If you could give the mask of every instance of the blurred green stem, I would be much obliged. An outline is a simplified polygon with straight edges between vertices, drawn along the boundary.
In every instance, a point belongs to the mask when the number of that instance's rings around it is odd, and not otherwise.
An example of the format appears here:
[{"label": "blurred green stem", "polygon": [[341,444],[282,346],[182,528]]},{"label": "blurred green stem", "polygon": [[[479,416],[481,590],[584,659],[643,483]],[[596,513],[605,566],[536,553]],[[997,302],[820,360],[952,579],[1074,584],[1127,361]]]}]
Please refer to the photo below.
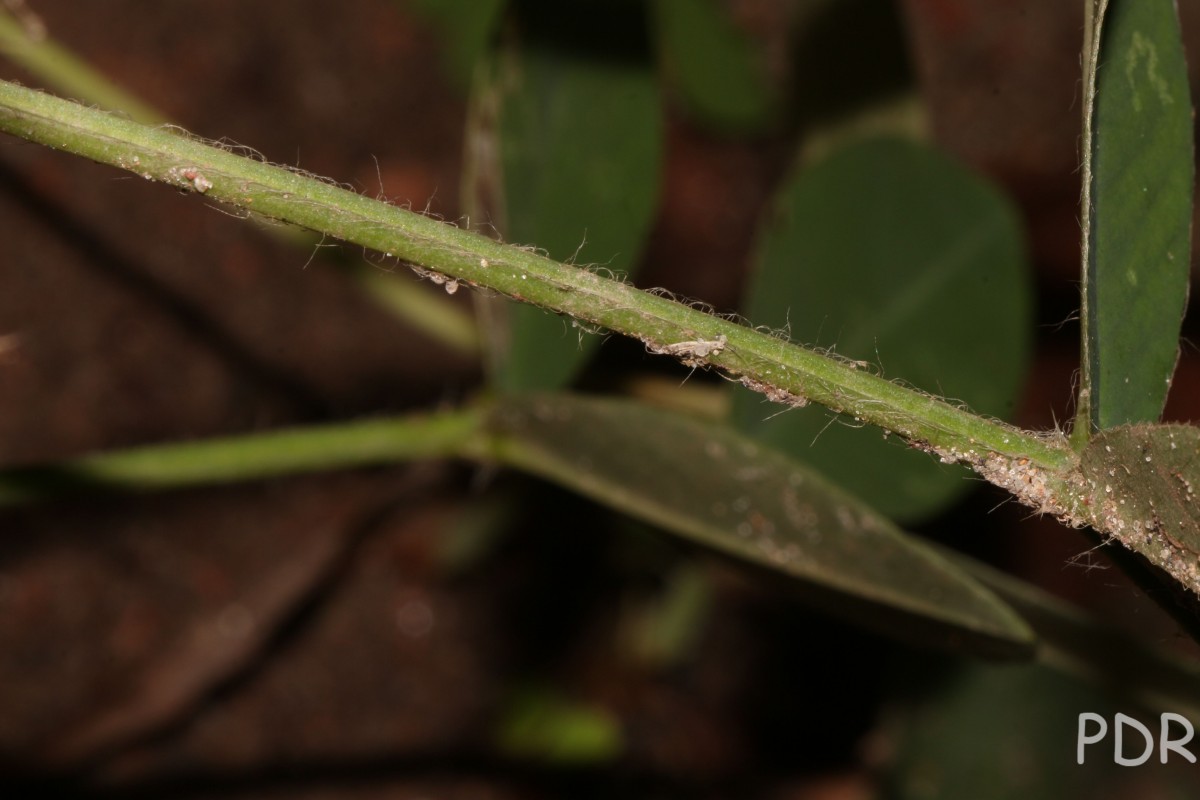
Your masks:
[{"label": "blurred green stem", "polygon": [[[0,52],[48,85],[69,97],[126,115],[132,120],[149,125],[160,125],[170,122],[167,116],[110,81],[104,75],[46,36],[44,30],[32,30],[8,11],[0,7]],[[465,356],[474,358],[480,355],[479,333],[469,312],[411,281],[398,279],[385,271],[354,265],[349,268],[352,279],[378,305],[424,335]],[[308,235],[295,229],[268,227],[267,232],[296,246],[311,247],[316,242]]]},{"label": "blurred green stem", "polygon": [[236,482],[293,474],[431,458],[475,455],[480,458],[486,451],[483,410],[476,406],[451,411],[397,418],[374,419],[161,445],[155,445],[84,456],[51,464],[0,471],[0,506],[42,501],[76,493],[108,491],[145,491]]},{"label": "blurred green stem", "polygon": [[165,123],[168,119],[158,111],[111,82],[76,56],[47,37],[44,30],[32,30],[8,11],[0,7],[0,53],[55,89],[70,97],[127,114],[133,119],[149,124]]},{"label": "blurred green stem", "polygon": [[553,261],[525,248],[506,245],[400,208],[373,200],[296,171],[267,164],[202,143],[178,130],[149,127],[18,86],[0,83],[0,130],[206,196],[268,218],[285,221],[373,249],[417,266],[417,271],[453,292],[462,283],[502,294],[575,318],[585,326],[611,329],[643,341],[651,351],[674,356],[691,365],[715,367],[775,401],[801,406],[810,400],[898,435],[948,461],[962,461],[981,468],[999,458],[1044,470],[1053,480],[1074,468],[1075,456],[1064,442],[987,420],[939,399],[902,386],[825,355],[586,270]]}]

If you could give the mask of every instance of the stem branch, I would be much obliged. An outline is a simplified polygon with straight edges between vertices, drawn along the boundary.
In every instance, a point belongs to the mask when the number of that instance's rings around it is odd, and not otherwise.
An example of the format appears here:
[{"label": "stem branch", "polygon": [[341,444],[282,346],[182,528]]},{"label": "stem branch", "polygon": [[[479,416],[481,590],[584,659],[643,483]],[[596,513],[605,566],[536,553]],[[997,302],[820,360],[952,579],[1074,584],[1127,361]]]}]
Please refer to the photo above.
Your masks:
[{"label": "stem branch", "polygon": [[406,260],[435,281],[483,288],[642,340],[651,351],[673,355],[690,364],[711,366],[778,401],[797,405],[812,401],[896,433],[947,460],[963,461],[977,466],[994,456],[1023,461],[1056,474],[1073,466],[1075,457],[1064,442],[987,420],[932,396],[895,384],[824,355],[588,271],[553,261],[527,248],[507,245],[356,193],[291,169],[275,166],[200,142],[175,128],[147,126],[11,84],[0,82],[0,130],[194,192],[261,216],[305,227]]}]

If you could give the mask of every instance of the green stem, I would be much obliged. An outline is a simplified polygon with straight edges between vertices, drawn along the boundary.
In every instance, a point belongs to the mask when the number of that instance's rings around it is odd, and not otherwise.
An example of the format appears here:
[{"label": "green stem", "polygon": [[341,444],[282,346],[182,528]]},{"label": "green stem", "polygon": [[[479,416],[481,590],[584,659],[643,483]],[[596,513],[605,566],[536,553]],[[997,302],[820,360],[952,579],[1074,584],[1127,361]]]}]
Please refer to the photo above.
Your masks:
[{"label": "green stem", "polygon": [[483,408],[471,407],[450,412],[399,418],[375,419],[161,445],[155,445],[90,455],[51,464],[0,471],[0,507],[47,500],[67,494],[118,490],[143,491],[235,482],[294,474],[437,457],[483,457],[487,451]]},{"label": "green stem", "polygon": [[174,129],[148,127],[17,86],[0,83],[0,130],[98,161],[271,218],[299,225],[397,257],[448,288],[462,283],[496,292],[642,340],[653,351],[676,355],[688,364],[713,366],[777,401],[799,405],[810,400],[897,434],[945,458],[979,465],[990,456],[1029,461],[1033,466],[1057,473],[1072,467],[1075,457],[1065,443],[990,421],[933,397],[890,382],[832,358],[585,270],[555,262],[528,249],[507,245],[358,194],[298,172],[254,160],[202,143]]}]

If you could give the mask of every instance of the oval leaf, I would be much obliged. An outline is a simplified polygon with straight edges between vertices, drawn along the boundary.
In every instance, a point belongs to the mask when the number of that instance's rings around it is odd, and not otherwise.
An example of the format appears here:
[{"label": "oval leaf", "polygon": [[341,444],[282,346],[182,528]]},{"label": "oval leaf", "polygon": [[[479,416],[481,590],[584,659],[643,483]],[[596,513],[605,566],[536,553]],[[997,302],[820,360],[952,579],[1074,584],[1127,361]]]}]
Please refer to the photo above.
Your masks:
[{"label": "oval leaf", "polygon": [[736,29],[725,7],[711,0],[656,0],[654,7],[660,52],[668,73],[687,108],[699,118],[720,129],[739,131],[759,129],[770,119],[774,100],[763,63],[748,37]]},{"label": "oval leaf", "polygon": [[[518,48],[505,51],[492,74],[497,105],[490,150],[499,156],[491,218],[507,241],[534,246],[556,259],[582,264],[594,263],[614,272],[629,273],[635,267],[652,222],[659,194],[663,122],[657,81],[643,52],[613,52],[611,43],[589,40],[608,29],[603,25],[591,30],[570,24],[566,42],[542,38],[555,34],[554,19],[547,19]],[[492,339],[504,343],[494,362],[496,383],[506,391],[558,388],[568,382],[599,342],[595,337],[580,337],[567,320],[526,305],[505,302],[507,335]]]},{"label": "oval leaf", "polygon": [[[1007,201],[987,184],[931,149],[901,140],[877,139],[850,145],[803,172],[782,191],[775,216],[761,234],[757,268],[744,314],[753,321],[787,330],[792,340],[828,347],[845,357],[875,365],[884,375],[964,402],[983,415],[1010,416],[1026,370],[1031,310],[1029,279],[1019,221]],[[894,519],[913,520],[929,515],[970,487],[965,469],[934,463],[929,457],[843,425],[832,424],[826,411],[810,408],[778,415],[753,394],[739,390],[734,414],[741,429],[811,464]]]},{"label": "oval leaf", "polygon": [[[1132,711],[1128,705],[1116,703],[1110,694],[1039,666],[964,664],[949,667],[925,659],[895,666],[907,697],[886,716],[881,739],[890,743],[891,762],[885,768],[887,786],[880,795],[895,800],[1010,800],[1060,800],[1064,798],[1114,798],[1127,797],[1182,798],[1194,795],[1194,781],[1186,771],[1160,766],[1156,752],[1141,770],[1119,765],[1113,758],[1114,714],[1119,710]],[[1109,727],[1105,741],[1084,749],[1084,766],[1076,762],[1081,717],[1083,713],[1103,714]],[[1146,744],[1139,735],[1126,729],[1121,754],[1134,759]],[[1159,718],[1140,713],[1135,715],[1158,733]],[[932,686],[931,673],[942,679]],[[914,683],[922,687],[918,693],[911,690]],[[1092,733],[1097,725],[1091,722],[1087,730]]]},{"label": "oval leaf", "polygon": [[909,639],[923,639],[998,655],[1027,655],[1033,638],[1023,622],[987,590],[920,541],[902,533],[886,519],[808,469],[725,428],[624,401],[557,396],[505,400],[494,410],[495,454],[503,462],[545,478],[691,540],[802,581],[813,597],[831,610],[864,626]]},{"label": "oval leaf", "polygon": [[428,18],[438,29],[443,38],[443,57],[451,73],[463,85],[469,85],[477,63],[486,52],[491,38],[504,10],[505,0],[410,0],[405,4],[420,14]]},{"label": "oval leaf", "polygon": [[1091,615],[1035,586],[954,551],[940,550],[946,557],[953,561],[1001,598],[1023,618],[1038,638],[1037,662],[1076,677],[1111,688],[1118,685],[1127,701],[1143,708],[1173,711],[1193,716],[1200,715],[1200,674],[1194,661],[1165,647],[1141,640],[1113,624]]},{"label": "oval leaf", "polygon": [[1084,166],[1085,204],[1084,289],[1083,293],[1084,365],[1080,402],[1089,429],[1100,430],[1122,424],[1157,421],[1161,414],[1177,359],[1180,328],[1187,297],[1194,169],[1191,106],[1180,30],[1173,0],[1111,0],[1102,14],[1098,48],[1089,53],[1095,83],[1090,115],[1090,134]]},{"label": "oval leaf", "polygon": [[1200,592],[1200,494],[1200,428],[1183,425],[1139,425],[1114,428],[1098,433],[1081,454],[1081,466],[1095,527],[1138,552],[1194,591]]}]

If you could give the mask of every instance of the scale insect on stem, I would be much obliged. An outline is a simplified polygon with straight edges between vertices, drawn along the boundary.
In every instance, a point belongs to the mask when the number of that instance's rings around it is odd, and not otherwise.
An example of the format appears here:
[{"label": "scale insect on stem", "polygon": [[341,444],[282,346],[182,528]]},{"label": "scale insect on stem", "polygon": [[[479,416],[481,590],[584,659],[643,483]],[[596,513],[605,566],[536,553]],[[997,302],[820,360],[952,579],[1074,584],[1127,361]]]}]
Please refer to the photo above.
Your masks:
[{"label": "scale insect on stem", "polygon": [[661,347],[652,348],[652,352],[677,357],[686,363],[693,365],[698,361],[720,353],[727,347],[727,338],[722,333],[713,340],[700,339],[669,344]]}]

